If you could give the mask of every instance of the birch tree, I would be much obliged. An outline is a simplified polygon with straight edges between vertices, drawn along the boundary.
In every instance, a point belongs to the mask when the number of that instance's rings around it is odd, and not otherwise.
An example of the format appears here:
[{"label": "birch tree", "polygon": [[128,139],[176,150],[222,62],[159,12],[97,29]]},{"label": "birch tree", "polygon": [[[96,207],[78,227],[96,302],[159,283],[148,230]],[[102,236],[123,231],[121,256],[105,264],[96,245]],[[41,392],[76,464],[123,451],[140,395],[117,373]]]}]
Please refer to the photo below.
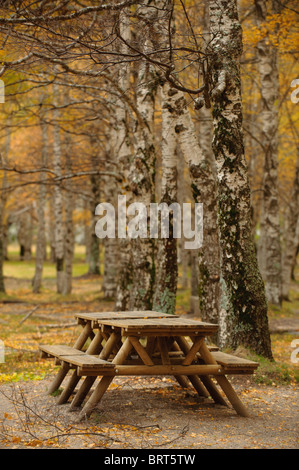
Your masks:
[{"label": "birch tree", "polygon": [[242,52],[242,31],[238,16],[236,0],[210,0],[209,4],[211,37],[209,65],[210,69],[209,79],[210,95],[213,108],[213,119],[214,133],[212,145],[216,160],[218,187],[218,207],[222,273],[228,290],[228,296],[232,309],[228,317],[229,325],[228,343],[232,348],[242,345],[268,358],[272,358],[267,312],[267,301],[263,281],[259,271],[252,237],[251,218],[250,191],[247,166],[244,154],[242,123],[242,109],[240,67],[240,59]]},{"label": "birch tree", "polygon": [[[40,176],[39,196],[37,204],[37,215],[38,219],[37,236],[36,245],[35,268],[35,273],[32,284],[34,293],[39,293],[42,283],[43,263],[44,263],[46,247],[45,218],[45,211],[47,190],[44,181],[46,178],[46,173],[41,171]],[[40,125],[42,138],[41,159],[41,167],[46,169],[48,161],[48,127],[44,120],[44,115],[41,110],[40,121]]]},{"label": "birch tree", "polygon": [[147,220],[146,222],[148,234],[146,238],[139,237],[132,240],[133,259],[133,274],[132,287],[130,295],[130,309],[136,309],[151,310],[153,301],[153,294],[155,279],[155,264],[154,260],[155,252],[155,241],[149,237],[149,211],[150,205],[155,199],[155,169],[156,155],[154,137],[154,122],[155,100],[157,85],[157,77],[153,68],[149,63],[142,63],[139,68],[138,79],[136,85],[136,105],[139,115],[135,125],[134,136],[134,158],[132,162],[130,172],[128,176],[130,188],[133,196],[132,202],[142,203],[147,212]]},{"label": "birch tree", "polygon": [[[165,82],[161,90],[162,122],[161,167],[162,171],[161,192],[160,204],[166,204],[169,208],[173,203],[177,204],[177,159],[176,150],[177,142],[173,114],[173,105],[174,95],[169,83]],[[156,283],[154,296],[153,309],[159,311],[171,314],[175,313],[178,270],[177,263],[177,242],[174,231],[174,224],[175,212],[174,210],[169,213],[169,233],[168,237],[159,239],[157,257],[159,261],[157,271]],[[161,230],[163,225],[161,221]],[[164,213],[162,208],[161,214]]]},{"label": "birch tree", "polygon": [[[54,206],[55,228],[55,251],[56,273],[56,287],[57,293],[63,293],[64,285],[64,240],[63,217],[63,201],[62,190],[59,182],[54,185]],[[56,177],[61,176],[62,172],[62,151],[61,146],[60,121],[60,115],[58,107],[60,102],[60,95],[59,86],[54,83],[53,86],[53,103],[54,107],[53,112],[53,165]]]},{"label": "birch tree", "polygon": [[[92,228],[90,236],[91,236],[89,259],[89,274],[100,274],[100,249],[99,240],[95,232],[95,225],[96,221],[95,214],[95,209],[97,205],[100,201],[100,185],[101,179],[99,175],[91,175],[90,179],[91,187],[91,197],[92,199],[90,203],[91,211]],[[99,143],[95,136],[96,129],[92,131],[94,132],[89,137],[90,141],[92,154],[91,157],[91,166],[92,170],[99,170],[99,149],[98,151]]]},{"label": "birch tree", "polygon": [[283,298],[287,300],[289,299],[289,292],[292,273],[292,269],[297,252],[297,246],[296,227],[299,226],[299,145],[297,148],[297,156],[293,186],[290,201],[286,211],[284,233],[283,264]]},{"label": "birch tree", "polygon": [[[63,294],[66,295],[71,293],[72,289],[72,276],[74,249],[74,236],[73,211],[75,206],[72,191],[72,182],[66,179],[64,190],[65,212],[64,235],[64,269]],[[63,141],[65,165],[67,174],[72,174],[72,157],[71,159],[72,148],[71,139],[69,134],[65,131]],[[67,97],[65,94],[65,100]]]},{"label": "birch tree", "polygon": [[[5,170],[2,170],[1,194],[0,195],[0,292],[5,293],[5,289],[3,268],[3,264],[5,257],[5,209],[7,198],[6,190],[8,185],[7,180],[7,175]],[[9,153],[11,140],[11,135],[10,128],[8,127],[3,147],[3,151],[1,157],[1,161],[3,166],[7,165],[7,161]]]},{"label": "birch tree", "polygon": [[[280,220],[278,190],[278,128],[279,118],[278,114],[279,80],[277,60],[278,60],[277,49],[270,41],[267,34],[257,45],[257,50],[258,66],[260,78],[261,102],[261,110],[260,114],[262,130],[262,138],[264,153],[263,187],[262,198],[260,224],[260,234],[259,261],[266,288],[266,294],[269,302],[273,304],[280,305],[282,296],[282,275],[281,256],[280,233]],[[264,0],[255,0],[256,14],[258,26],[264,24],[267,18],[269,1]],[[277,12],[278,0],[273,0],[274,12]]]}]

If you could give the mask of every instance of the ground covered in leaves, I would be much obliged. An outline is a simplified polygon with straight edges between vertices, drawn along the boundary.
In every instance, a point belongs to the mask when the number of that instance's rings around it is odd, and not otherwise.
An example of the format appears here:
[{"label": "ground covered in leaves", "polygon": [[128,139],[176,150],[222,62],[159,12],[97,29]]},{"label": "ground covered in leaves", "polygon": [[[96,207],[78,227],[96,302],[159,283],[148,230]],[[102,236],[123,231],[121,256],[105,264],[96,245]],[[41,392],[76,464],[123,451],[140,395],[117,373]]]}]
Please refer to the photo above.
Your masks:
[{"label": "ground covered in leaves", "polygon": [[192,391],[186,392],[170,379],[136,378],[117,378],[87,422],[78,422],[78,412],[68,412],[69,405],[56,405],[56,397],[46,395],[46,387],[51,382],[49,378],[34,383],[24,382],[2,386],[0,390],[1,400],[0,410],[1,416],[0,441],[2,448],[60,448],[145,449],[293,449],[298,448],[298,390],[293,386],[256,386],[248,377],[238,381],[232,380],[242,400],[250,411],[250,418],[243,418],[237,415],[233,409],[217,405],[208,400],[201,401]]},{"label": "ground covered in leaves", "polygon": [[[298,449],[298,364],[294,364],[294,347],[299,345],[299,330],[298,319],[299,303],[298,282],[293,284],[292,297],[281,309],[271,309],[269,313],[272,346],[275,362],[248,356],[248,351],[237,352],[260,362],[260,367],[254,376],[239,376],[231,379],[242,400],[251,413],[249,418],[240,418],[231,407],[224,407],[199,397],[192,389],[184,391],[172,378],[142,377],[117,377],[87,422],[78,422],[78,412],[69,412],[69,404],[57,406],[57,397],[47,395],[47,389],[57,370],[51,360],[40,359],[38,352],[39,343],[73,344],[81,328],[75,323],[73,313],[81,311],[108,311],[113,309],[113,303],[103,299],[99,290],[100,277],[82,275],[74,278],[72,295],[65,297],[55,295],[55,278],[46,279],[41,293],[33,296],[30,281],[21,271],[20,278],[11,276],[6,278],[7,295],[0,297],[0,339],[5,343],[5,362],[0,365],[0,449],[22,448],[135,449],[251,449],[259,448],[276,449]],[[178,295],[177,314],[188,315],[189,293],[179,288]]]}]

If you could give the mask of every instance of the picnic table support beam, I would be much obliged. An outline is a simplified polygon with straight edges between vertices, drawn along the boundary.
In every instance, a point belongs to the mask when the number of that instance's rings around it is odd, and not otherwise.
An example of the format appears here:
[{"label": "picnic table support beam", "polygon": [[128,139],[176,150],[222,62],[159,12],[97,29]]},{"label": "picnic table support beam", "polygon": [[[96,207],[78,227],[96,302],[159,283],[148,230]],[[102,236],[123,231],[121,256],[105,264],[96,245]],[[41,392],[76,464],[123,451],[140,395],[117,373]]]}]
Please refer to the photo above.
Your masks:
[{"label": "picnic table support beam", "polygon": [[[77,369],[75,369],[67,385],[59,397],[57,403],[60,405],[66,403],[71,395],[75,389],[81,378],[77,373]],[[99,351],[101,347],[101,343],[103,339],[102,333],[98,330],[91,342],[86,351],[87,354],[97,354]],[[83,346],[85,342],[84,342],[82,346]]]},{"label": "picnic table support beam", "polygon": [[[48,390],[48,394],[51,394],[58,390],[60,386],[70,369],[70,368],[69,364],[65,363],[63,363],[59,371],[50,386]],[[88,338],[92,335],[94,335],[91,327],[90,323],[86,323],[86,324],[81,332],[74,345],[74,348],[80,350],[82,349],[84,345]]]},{"label": "picnic table support beam", "polygon": [[50,385],[48,390],[47,392],[49,395],[53,393],[58,390],[65,377],[70,369],[70,368],[69,364],[65,363],[62,363],[61,367],[56,376]]},{"label": "picnic table support beam", "polygon": [[[80,388],[77,392],[71,403],[69,411],[73,411],[81,405],[95,381],[97,377],[95,376],[87,376],[84,380]],[[114,331],[107,341],[99,356],[100,359],[106,360],[109,356],[113,350],[116,344],[120,338]],[[99,330],[99,334],[103,335]]]},{"label": "picnic table support beam", "polygon": [[[115,375],[110,376],[103,376],[82,410],[79,416],[79,420],[89,416],[94,408],[99,402],[109,386],[114,379]],[[121,364],[125,361],[130,352],[132,348],[132,345],[129,339],[130,338],[126,338],[121,348],[113,360],[112,363],[116,365]]]},{"label": "picnic table support beam", "polygon": [[[188,375],[188,378],[197,392],[199,396],[204,396],[202,397],[209,398],[209,394],[206,387],[205,386],[202,382],[201,378],[196,375]],[[176,337],[176,345],[177,343],[179,349],[182,350],[186,357],[190,349],[190,347],[186,339],[182,337]]]},{"label": "picnic table support beam", "polygon": [[[233,407],[238,414],[243,417],[249,417],[249,414],[246,408],[231,385],[226,376],[217,376],[216,374],[215,378],[219,385],[220,386]],[[216,360],[212,355],[205,343],[203,343],[200,349],[200,353],[204,361],[208,364],[217,364]]]}]

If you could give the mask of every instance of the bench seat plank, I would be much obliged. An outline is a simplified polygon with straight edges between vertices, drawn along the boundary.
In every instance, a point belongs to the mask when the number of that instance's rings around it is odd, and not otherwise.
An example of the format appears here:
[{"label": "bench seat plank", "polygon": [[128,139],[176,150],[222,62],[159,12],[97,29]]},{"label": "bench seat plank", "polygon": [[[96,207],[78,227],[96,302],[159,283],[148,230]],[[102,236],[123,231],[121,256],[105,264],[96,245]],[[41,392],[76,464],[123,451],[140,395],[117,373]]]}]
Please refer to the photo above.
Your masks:
[{"label": "bench seat plank", "polygon": [[88,368],[93,369],[99,369],[108,368],[112,369],[115,367],[112,363],[94,356],[86,354],[80,354],[76,355],[64,355],[60,356],[60,359],[64,361],[80,367],[86,369]]},{"label": "bench seat plank", "polygon": [[51,356],[58,357],[62,355],[73,355],[84,354],[84,352],[70,346],[64,345],[59,345],[53,344],[55,345],[39,345],[39,349],[44,353]]},{"label": "bench seat plank", "polygon": [[52,356],[70,364],[74,366],[79,366],[80,368],[101,370],[104,368],[114,368],[114,365],[106,360],[100,359],[96,356],[90,355],[84,352],[68,346],[64,345],[40,345],[40,350],[45,354]]},{"label": "bench seat plank", "polygon": [[212,351],[211,353],[217,362],[218,364],[222,365],[227,368],[236,368],[240,369],[240,368],[256,370],[259,364],[255,362],[242,358],[232,355],[218,351]]}]

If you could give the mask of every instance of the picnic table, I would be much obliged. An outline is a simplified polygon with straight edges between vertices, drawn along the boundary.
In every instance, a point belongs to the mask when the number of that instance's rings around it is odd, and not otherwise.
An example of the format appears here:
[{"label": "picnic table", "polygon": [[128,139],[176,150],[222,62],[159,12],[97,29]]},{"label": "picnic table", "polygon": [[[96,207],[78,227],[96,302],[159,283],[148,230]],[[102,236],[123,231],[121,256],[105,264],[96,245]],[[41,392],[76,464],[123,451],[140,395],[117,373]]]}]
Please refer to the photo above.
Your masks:
[{"label": "picnic table", "polygon": [[[48,390],[49,395],[58,389],[70,371],[72,374],[58,399],[58,403],[63,404],[73,395],[70,410],[78,409],[86,400],[79,417],[88,417],[99,402],[115,377],[122,376],[174,376],[178,383],[184,388],[192,385],[199,395],[207,398],[211,397],[216,403],[228,406],[221,390],[238,414],[245,417],[250,415],[226,376],[234,374],[252,374],[258,368],[258,363],[221,352],[217,347],[207,345],[206,339],[217,331],[218,325],[152,311],[128,311],[124,312],[100,312],[75,314],[78,324],[82,325],[82,330],[73,347],[65,345],[39,345],[42,357],[51,357],[61,367]],[[92,388],[97,379],[97,384]]]}]

